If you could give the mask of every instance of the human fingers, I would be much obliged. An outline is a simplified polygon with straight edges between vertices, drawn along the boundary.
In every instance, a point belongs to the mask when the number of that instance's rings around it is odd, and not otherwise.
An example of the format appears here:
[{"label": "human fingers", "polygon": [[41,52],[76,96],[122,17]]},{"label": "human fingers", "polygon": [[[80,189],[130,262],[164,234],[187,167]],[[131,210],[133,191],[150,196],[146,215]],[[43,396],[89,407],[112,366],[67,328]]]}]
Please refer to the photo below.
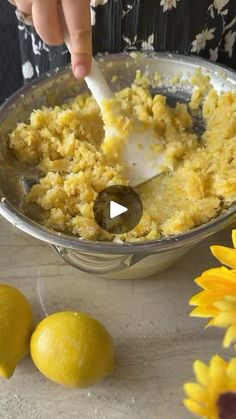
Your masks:
[{"label": "human fingers", "polygon": [[33,24],[32,19],[31,9],[32,7],[32,0],[9,0],[10,3],[16,7],[16,14],[18,18],[18,20],[28,25],[32,25]]},{"label": "human fingers", "polygon": [[91,64],[92,52],[92,32],[91,28],[90,7],[90,0],[62,0],[62,8],[64,16],[70,39],[71,55],[72,68],[76,78],[81,78],[86,76],[89,72]]},{"label": "human fingers", "polygon": [[34,0],[32,4],[32,17],[35,29],[38,34],[43,40],[46,43],[50,45],[59,45],[63,44],[64,40],[63,31],[58,8],[58,0]]},{"label": "human fingers", "polygon": [[15,6],[16,6],[16,4],[14,0],[8,0],[8,2]]},{"label": "human fingers", "polygon": [[33,0],[8,0],[14,5],[15,5],[18,10],[24,14],[29,15],[31,15],[32,1]]}]

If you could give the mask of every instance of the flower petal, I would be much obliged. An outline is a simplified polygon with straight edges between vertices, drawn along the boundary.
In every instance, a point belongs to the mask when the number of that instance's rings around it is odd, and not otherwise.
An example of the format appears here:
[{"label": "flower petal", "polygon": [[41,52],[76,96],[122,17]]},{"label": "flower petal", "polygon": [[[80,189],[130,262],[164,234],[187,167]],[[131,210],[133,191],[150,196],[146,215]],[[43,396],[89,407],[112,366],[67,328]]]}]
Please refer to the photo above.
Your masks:
[{"label": "flower petal", "polygon": [[209,366],[209,375],[211,382],[211,392],[214,388],[217,391],[225,389],[226,384],[227,386],[226,373],[226,369],[228,365],[226,361],[224,359],[217,355],[216,355],[211,358]]},{"label": "flower petal", "polygon": [[208,305],[210,306],[199,306],[194,309],[193,310],[190,314],[191,317],[202,317],[206,318],[208,317],[212,317],[216,316],[219,312],[219,310],[215,307],[212,305]]},{"label": "flower petal", "polygon": [[207,387],[210,383],[209,374],[209,370],[208,366],[201,361],[200,360],[196,360],[193,365],[193,369],[197,380],[203,387]]},{"label": "flower petal", "polygon": [[236,325],[234,324],[227,329],[227,330],[225,334],[223,342],[223,346],[224,348],[228,348],[230,345],[236,341]]},{"label": "flower petal", "polygon": [[236,300],[232,299],[226,298],[230,296],[225,296],[225,298],[221,300],[217,301],[214,302],[214,306],[218,308],[221,311],[225,311],[230,312],[228,311],[235,312],[236,314]]},{"label": "flower petal", "polygon": [[201,386],[200,384],[196,383],[188,383],[184,384],[184,390],[187,396],[193,400],[197,402],[203,403],[203,404],[207,403],[209,399],[209,395],[207,393],[206,389]]},{"label": "flower petal", "polygon": [[224,296],[225,294],[220,291],[216,290],[217,291],[205,290],[197,294],[192,297],[189,302],[190,305],[199,305],[203,306],[205,305],[209,305],[215,302],[216,301],[221,300]]},{"label": "flower petal", "polygon": [[227,327],[231,325],[236,323],[236,313],[228,312],[219,312],[217,316],[213,319],[212,325],[220,327]]},{"label": "flower petal", "polygon": [[232,389],[235,393],[236,391],[236,357],[233,357],[229,362],[227,369],[227,377],[230,379],[232,387],[233,387]]},{"label": "flower petal", "polygon": [[217,368],[223,368],[225,370],[226,367],[227,369],[227,361],[225,361],[222,357],[217,354],[215,355],[211,358],[209,365],[209,368],[211,368],[215,365],[217,365]]},{"label": "flower petal", "polygon": [[236,248],[236,230],[234,230],[236,229],[232,230],[232,241],[235,248]]},{"label": "flower petal", "polygon": [[224,293],[224,295],[227,294],[236,294],[236,276],[233,280],[230,278],[223,278],[215,276],[216,277],[202,277],[198,280],[197,284],[206,290],[211,290],[220,291]]},{"label": "flower petal", "polygon": [[222,267],[213,268],[209,269],[205,271],[204,271],[202,275],[206,276],[210,276],[214,275],[221,276],[223,274],[231,273],[232,271],[227,268],[228,267],[220,266]]},{"label": "flower petal", "polygon": [[[210,289],[212,285],[211,284],[213,281],[213,285],[216,280],[220,280],[224,282],[228,282],[233,285],[236,285],[236,271],[232,269],[231,270],[223,266],[219,268],[213,268],[203,272],[201,276],[195,279],[195,283],[205,289]],[[208,281],[209,279],[209,283],[208,285]]]},{"label": "flower petal", "polygon": [[232,303],[236,304],[236,295],[226,295],[225,297],[225,301],[226,300],[230,302],[234,302]]},{"label": "flower petal", "polygon": [[230,247],[220,246],[215,245],[210,247],[212,254],[222,263],[233,268],[236,268],[236,249],[228,248]]},{"label": "flower petal", "polygon": [[215,323],[215,318],[213,317],[207,324],[205,327],[207,329],[209,327],[213,326],[217,327],[217,325]]},{"label": "flower petal", "polygon": [[190,399],[184,399],[183,402],[184,406],[192,413],[201,417],[205,417],[207,413],[207,411],[206,407],[202,406],[196,402]]}]

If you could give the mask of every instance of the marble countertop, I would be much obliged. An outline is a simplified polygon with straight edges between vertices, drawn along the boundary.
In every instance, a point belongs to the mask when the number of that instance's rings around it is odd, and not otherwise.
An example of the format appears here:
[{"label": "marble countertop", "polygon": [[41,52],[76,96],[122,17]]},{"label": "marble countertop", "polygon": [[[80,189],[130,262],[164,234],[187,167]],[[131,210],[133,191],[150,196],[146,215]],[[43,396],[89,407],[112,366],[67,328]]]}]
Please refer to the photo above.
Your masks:
[{"label": "marble countertop", "polygon": [[114,339],[116,350],[116,369],[115,374],[96,386],[85,390],[67,389],[53,383],[42,376],[34,366],[29,357],[20,362],[11,380],[0,380],[0,418],[9,419],[67,419],[71,418],[92,419],[162,419],[186,419],[191,417],[182,405],[183,393],[182,386],[185,381],[193,378],[192,363],[196,358],[208,361],[214,353],[224,354],[221,344],[223,330],[211,329],[204,330],[205,321],[187,317],[190,310],[188,299],[199,290],[192,280],[204,270],[217,265],[209,250],[209,244],[218,243],[230,245],[230,230],[223,232],[200,244],[167,271],[148,279],[138,280],[108,280],[89,276],[67,265],[45,244],[22,233],[1,219],[0,224],[0,281],[11,284],[21,289],[32,303],[36,319],[40,319],[49,313],[66,309],[84,311],[96,317],[108,328]]}]

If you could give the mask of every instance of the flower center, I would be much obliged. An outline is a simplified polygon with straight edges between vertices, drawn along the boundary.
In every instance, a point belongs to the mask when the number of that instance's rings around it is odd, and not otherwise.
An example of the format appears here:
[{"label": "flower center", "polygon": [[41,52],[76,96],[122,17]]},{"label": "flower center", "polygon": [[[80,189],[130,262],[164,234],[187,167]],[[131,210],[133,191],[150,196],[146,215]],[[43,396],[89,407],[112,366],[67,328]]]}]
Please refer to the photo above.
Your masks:
[{"label": "flower center", "polygon": [[236,393],[230,392],[226,393],[225,393],[220,396],[217,403],[218,407],[219,419],[236,419]]}]

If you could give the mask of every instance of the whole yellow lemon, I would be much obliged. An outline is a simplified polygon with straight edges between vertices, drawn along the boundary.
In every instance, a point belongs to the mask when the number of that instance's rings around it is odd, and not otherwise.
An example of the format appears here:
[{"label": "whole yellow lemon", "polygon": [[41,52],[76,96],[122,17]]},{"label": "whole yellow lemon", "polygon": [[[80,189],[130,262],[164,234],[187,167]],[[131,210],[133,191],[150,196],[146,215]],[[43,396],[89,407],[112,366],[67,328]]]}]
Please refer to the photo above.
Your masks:
[{"label": "whole yellow lemon", "polygon": [[16,288],[5,284],[0,284],[0,377],[9,378],[13,373],[18,362],[29,352],[30,342],[30,337],[33,331],[33,314],[31,306],[25,296]]},{"label": "whole yellow lemon", "polygon": [[86,314],[72,311],[55,313],[47,317],[40,322],[34,332],[31,338],[30,349],[33,361],[42,374],[54,382],[68,386],[84,388],[94,384],[112,372],[114,368],[114,350],[112,338],[103,325],[93,318]]}]

